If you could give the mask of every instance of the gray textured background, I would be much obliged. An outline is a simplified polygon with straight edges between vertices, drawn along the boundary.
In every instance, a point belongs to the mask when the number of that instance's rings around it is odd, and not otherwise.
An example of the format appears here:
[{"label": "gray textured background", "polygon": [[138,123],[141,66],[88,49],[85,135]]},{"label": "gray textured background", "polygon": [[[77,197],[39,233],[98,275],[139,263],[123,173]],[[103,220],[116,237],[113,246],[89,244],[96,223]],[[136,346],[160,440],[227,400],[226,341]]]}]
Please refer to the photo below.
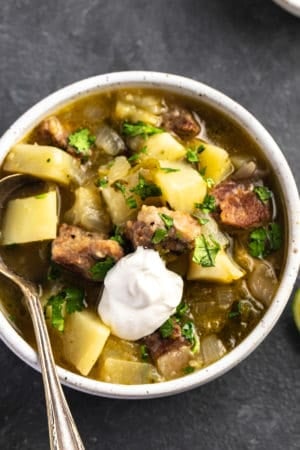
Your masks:
[{"label": "gray textured background", "polygon": [[[137,69],[159,70],[185,75],[207,83],[221,90],[241,103],[257,117],[275,137],[290,163],[299,185],[300,179],[300,20],[288,14],[268,0],[109,0],[50,0],[1,0],[0,10],[0,134],[30,106],[50,92],[69,83],[94,74],[120,70]],[[209,450],[295,450],[300,448],[299,416],[300,340],[292,321],[290,307],[287,307],[278,324],[261,346],[244,362],[220,379],[193,391],[169,398],[144,401],[123,401],[95,398],[67,389],[65,391],[87,449],[170,450],[200,449]],[[17,359],[4,345],[0,343],[0,450],[29,449],[43,450],[48,448],[47,423],[40,375]]]}]

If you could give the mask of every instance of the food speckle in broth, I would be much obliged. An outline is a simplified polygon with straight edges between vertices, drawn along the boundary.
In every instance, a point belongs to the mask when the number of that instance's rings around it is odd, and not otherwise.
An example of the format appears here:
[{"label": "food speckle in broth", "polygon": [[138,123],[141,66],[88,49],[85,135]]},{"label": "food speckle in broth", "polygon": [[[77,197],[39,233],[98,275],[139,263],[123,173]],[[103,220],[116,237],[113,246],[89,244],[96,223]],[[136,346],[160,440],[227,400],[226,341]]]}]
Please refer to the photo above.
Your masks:
[{"label": "food speckle in broth", "polygon": [[[205,103],[158,90],[131,88],[95,94],[75,101],[41,121],[23,140],[12,147],[2,166],[2,176],[12,173],[26,173],[42,180],[41,185],[18,191],[7,205],[2,225],[1,254],[10,267],[42,286],[42,302],[56,361],[60,365],[88,377],[112,383],[139,384],[159,382],[187,375],[217,361],[238,345],[252,330],[264,315],[277,289],[283,262],[285,233],[283,207],[272,170],[254,141],[233,121]],[[17,289],[3,279],[0,286],[1,309],[24,338],[35,348],[31,322]],[[30,217],[23,218],[25,209],[32,207]],[[22,223],[22,234],[16,225]]]}]

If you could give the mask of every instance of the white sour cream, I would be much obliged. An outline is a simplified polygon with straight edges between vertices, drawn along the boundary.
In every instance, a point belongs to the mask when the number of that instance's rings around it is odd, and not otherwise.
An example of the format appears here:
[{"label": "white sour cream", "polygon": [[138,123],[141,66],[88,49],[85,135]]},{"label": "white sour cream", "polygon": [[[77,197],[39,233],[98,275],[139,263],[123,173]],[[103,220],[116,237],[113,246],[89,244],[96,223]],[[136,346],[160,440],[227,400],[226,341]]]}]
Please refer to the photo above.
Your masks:
[{"label": "white sour cream", "polygon": [[158,252],[138,247],[136,251],[120,259],[105,277],[103,294],[98,308],[98,312],[103,322],[110,327],[112,334],[120,338],[131,340],[137,340],[153,332],[163,324],[175,311],[181,300],[183,289],[183,280],[179,275],[167,269]]}]

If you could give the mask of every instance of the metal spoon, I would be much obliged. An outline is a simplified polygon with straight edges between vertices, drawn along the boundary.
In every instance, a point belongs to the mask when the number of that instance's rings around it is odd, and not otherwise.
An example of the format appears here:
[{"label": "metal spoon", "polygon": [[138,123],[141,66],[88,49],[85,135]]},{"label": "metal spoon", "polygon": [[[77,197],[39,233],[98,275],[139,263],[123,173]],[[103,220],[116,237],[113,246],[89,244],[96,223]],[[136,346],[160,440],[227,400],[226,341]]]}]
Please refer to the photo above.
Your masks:
[{"label": "metal spoon", "polygon": [[[19,287],[24,296],[25,302],[31,317],[34,329],[37,345],[45,393],[48,421],[50,445],[51,450],[83,450],[85,449],[67,403],[56,371],[55,364],[44,316],[39,297],[39,291],[38,286],[18,275],[8,268],[0,256],[0,273],[7,277]],[[4,206],[11,194],[25,184],[41,181],[25,175],[17,174],[8,176],[0,180],[0,220],[1,222]]]}]

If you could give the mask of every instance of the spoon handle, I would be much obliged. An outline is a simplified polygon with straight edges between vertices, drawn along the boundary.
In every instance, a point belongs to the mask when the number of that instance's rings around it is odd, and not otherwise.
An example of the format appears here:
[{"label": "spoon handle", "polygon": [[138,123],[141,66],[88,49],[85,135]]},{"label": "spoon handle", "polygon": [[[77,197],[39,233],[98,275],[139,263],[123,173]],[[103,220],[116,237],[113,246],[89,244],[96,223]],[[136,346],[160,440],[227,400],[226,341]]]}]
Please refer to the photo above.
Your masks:
[{"label": "spoon handle", "polygon": [[84,446],[81,439],[75,423],[68,406],[59,380],[56,372],[54,359],[42,308],[37,290],[33,289],[32,285],[27,287],[22,281],[21,288],[25,297],[27,306],[31,316],[34,328],[37,343],[42,375],[44,384],[48,421],[50,445],[51,450],[84,450]]}]

